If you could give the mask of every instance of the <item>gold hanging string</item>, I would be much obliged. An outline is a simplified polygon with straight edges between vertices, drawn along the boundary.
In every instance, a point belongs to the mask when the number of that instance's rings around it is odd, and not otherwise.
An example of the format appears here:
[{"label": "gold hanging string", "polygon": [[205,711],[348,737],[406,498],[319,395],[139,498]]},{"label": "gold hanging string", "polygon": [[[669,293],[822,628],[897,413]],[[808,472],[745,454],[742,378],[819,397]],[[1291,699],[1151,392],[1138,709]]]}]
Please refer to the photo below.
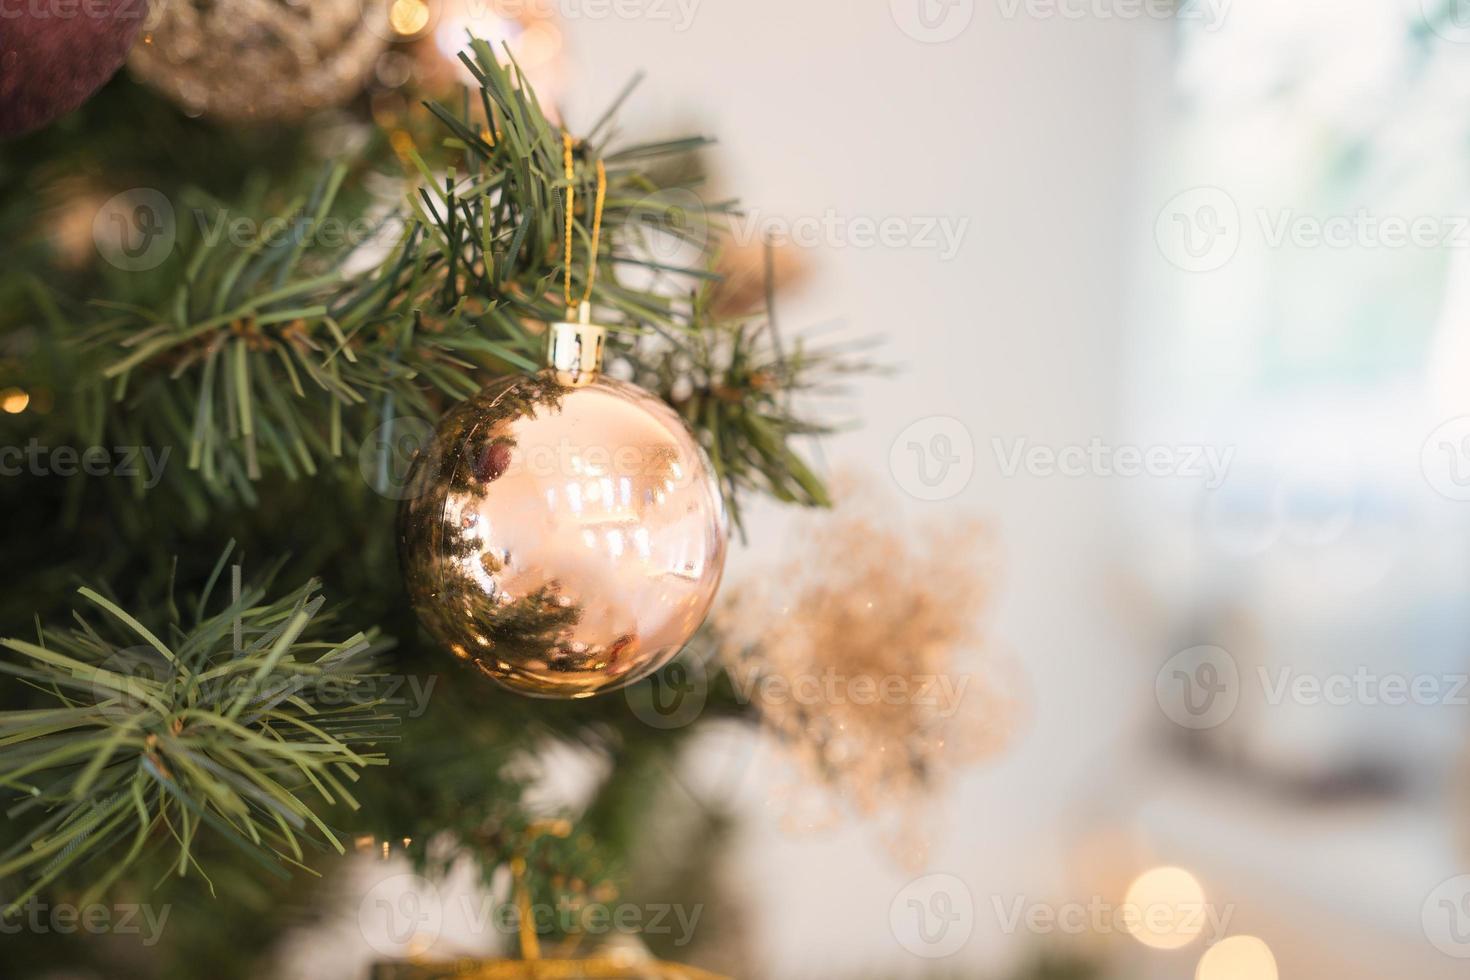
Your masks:
[{"label": "gold hanging string", "polygon": [[604,163],[600,158],[596,161],[597,182],[591,234],[589,269],[582,298],[574,301],[572,294],[572,274],[575,194],[576,183],[574,161],[575,141],[570,133],[563,131],[563,137],[565,174],[567,182],[564,243],[564,295],[569,312],[574,313],[581,304],[590,300],[597,273],[601,226],[606,194],[607,181]]},{"label": "gold hanging string", "polygon": [[527,862],[531,847],[538,838],[545,836],[565,838],[571,834],[571,824],[565,820],[541,820],[532,823],[527,829],[523,840],[513,855],[510,863],[513,883],[513,891],[520,917],[519,932],[522,959],[526,961],[540,961],[540,946],[533,913],[531,894],[527,879]]},{"label": "gold hanging string", "polygon": [[528,859],[532,845],[541,837],[567,838],[571,832],[571,824],[564,819],[535,821],[528,827],[511,857],[512,891],[519,918],[520,960],[475,960],[441,961],[417,960],[409,963],[388,965],[374,974],[388,980],[442,980],[453,977],[463,980],[582,980],[586,977],[673,980],[729,980],[722,976],[693,967],[650,959],[629,958],[626,952],[609,952],[576,959],[543,958],[534,918],[534,908],[528,880]]}]

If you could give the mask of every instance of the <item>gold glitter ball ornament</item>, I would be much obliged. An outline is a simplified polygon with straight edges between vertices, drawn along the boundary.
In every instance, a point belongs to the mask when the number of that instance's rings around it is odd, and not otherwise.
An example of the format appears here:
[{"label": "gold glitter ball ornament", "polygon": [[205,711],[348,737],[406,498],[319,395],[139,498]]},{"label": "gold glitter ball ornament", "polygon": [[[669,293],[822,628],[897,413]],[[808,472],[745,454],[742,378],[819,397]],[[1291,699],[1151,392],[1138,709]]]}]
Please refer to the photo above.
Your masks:
[{"label": "gold glitter ball ornament", "polygon": [[447,413],[411,467],[399,521],[400,551],[407,589],[423,624],[447,649],[505,687],[530,696],[580,699],[616,689],[648,675],[675,657],[704,621],[722,576],[728,529],[724,504],[708,458],[682,419],[657,397],[635,386],[599,374],[603,328],[583,323],[552,324],[550,370],[498,381]]},{"label": "gold glitter ball ornament", "polygon": [[388,18],[388,0],[155,0],[151,21],[127,61],[134,75],[173,99],[188,113],[228,120],[291,120],[318,109],[340,105],[359,92],[393,35]]}]

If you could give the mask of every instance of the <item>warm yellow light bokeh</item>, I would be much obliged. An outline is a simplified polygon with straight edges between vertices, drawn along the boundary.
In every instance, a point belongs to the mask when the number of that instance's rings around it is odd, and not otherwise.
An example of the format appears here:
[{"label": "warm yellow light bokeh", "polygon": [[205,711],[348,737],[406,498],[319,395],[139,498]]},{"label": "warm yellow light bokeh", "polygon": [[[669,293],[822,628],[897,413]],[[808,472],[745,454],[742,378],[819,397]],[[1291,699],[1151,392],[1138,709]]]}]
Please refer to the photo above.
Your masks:
[{"label": "warm yellow light bokeh", "polygon": [[405,37],[411,37],[423,31],[429,22],[431,12],[427,3],[422,0],[396,0],[390,7],[389,16],[390,24],[396,33]]},{"label": "warm yellow light bokeh", "polygon": [[30,396],[24,391],[18,388],[9,388],[0,393],[0,409],[9,414],[19,414],[25,411],[30,402]]},{"label": "warm yellow light bokeh", "polygon": [[1259,938],[1252,936],[1235,936],[1220,942],[1208,950],[1201,959],[1195,974],[1196,980],[1278,980],[1279,976],[1276,962],[1268,945]]},{"label": "warm yellow light bokeh", "polygon": [[1175,867],[1159,867],[1141,874],[1129,888],[1124,902],[1131,912],[1124,919],[1125,926],[1135,939],[1151,948],[1167,950],[1178,949],[1194,941],[1203,930],[1208,920],[1203,888],[1194,876],[1184,869]]}]

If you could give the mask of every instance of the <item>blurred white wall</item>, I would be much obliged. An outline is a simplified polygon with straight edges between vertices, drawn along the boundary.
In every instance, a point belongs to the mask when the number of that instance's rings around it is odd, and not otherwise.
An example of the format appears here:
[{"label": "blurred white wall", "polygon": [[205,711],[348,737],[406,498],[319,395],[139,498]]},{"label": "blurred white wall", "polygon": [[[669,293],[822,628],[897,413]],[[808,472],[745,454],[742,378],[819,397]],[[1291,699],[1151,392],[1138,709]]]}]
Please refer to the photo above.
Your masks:
[{"label": "blurred white wall", "polygon": [[[674,19],[575,16],[569,20],[568,124],[585,128],[635,70],[650,76],[623,116],[629,136],[672,135],[692,127],[716,134],[719,185],[765,217],[969,219],[956,255],[918,247],[855,247],[832,241],[811,253],[815,274],[780,310],[785,331],[839,323],[845,336],[883,336],[882,359],[903,368],[895,378],[864,381],[859,398],[841,405],[862,427],[823,446],[828,466],[854,465],[883,479],[912,518],[976,515],[992,521],[1001,544],[1001,583],[989,635],[1021,661],[1034,692],[1027,726],[1007,755],[970,773],[948,798],[927,869],[963,878],[976,902],[975,935],[949,963],[965,974],[1007,963],[1029,950],[1029,941],[1002,933],[994,903],[1050,900],[1063,892],[1063,834],[1076,828],[1076,807],[1129,751],[1129,726],[1152,691],[1152,666],[1127,648],[1126,625],[1117,621],[1108,494],[1097,480],[1004,476],[991,440],[1057,446],[1112,439],[1119,432],[1119,368],[1125,331],[1131,245],[1148,234],[1156,208],[1138,203],[1167,103],[1172,26],[1165,21],[1027,16],[1028,7],[1000,1],[699,0],[682,31],[675,3],[660,4]],[[889,927],[890,903],[909,879],[866,827],[795,838],[782,829],[771,770],[757,763],[736,793],[750,826],[731,864],[754,908],[761,961],[745,975],[772,978],[911,974],[930,964],[902,950]],[[974,475],[965,491],[941,503],[915,500],[889,472],[889,450],[901,431],[930,415],[959,418],[973,443]],[[963,31],[945,43],[924,43],[900,29],[922,10]],[[750,530],[753,551],[780,548],[781,515],[761,512]],[[736,555],[732,577],[751,562]]]}]

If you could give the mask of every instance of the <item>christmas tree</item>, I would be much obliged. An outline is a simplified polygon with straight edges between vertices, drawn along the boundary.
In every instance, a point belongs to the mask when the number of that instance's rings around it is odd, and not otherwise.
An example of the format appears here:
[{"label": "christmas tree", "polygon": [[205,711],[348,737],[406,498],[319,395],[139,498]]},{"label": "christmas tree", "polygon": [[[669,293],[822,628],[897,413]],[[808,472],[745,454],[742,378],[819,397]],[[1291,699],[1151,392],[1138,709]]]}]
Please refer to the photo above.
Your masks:
[{"label": "christmas tree", "polygon": [[[0,293],[0,377],[11,478],[0,482],[7,510],[0,771],[6,806],[0,867],[7,923],[48,922],[58,909],[168,909],[167,930],[142,943],[127,929],[12,928],[6,938],[7,976],[64,968],[146,977],[260,976],[287,930],[313,919],[353,853],[407,855],[427,876],[468,860],[489,884],[514,867],[517,897],[571,913],[514,929],[524,954],[556,944],[594,956],[577,934],[617,894],[649,800],[693,726],[650,725],[659,677],[612,696],[581,700],[521,698],[458,662],[420,625],[400,574],[398,512],[438,419],[490,384],[537,375],[546,363],[547,326],[582,306],[609,327],[607,367],[675,412],[707,455],[719,501],[739,529],[741,502],[755,494],[820,507],[828,494],[792,443],[825,427],[791,409],[793,393],[820,387],[855,365],[794,339],[784,344],[764,315],[730,307],[718,256],[719,226],[732,203],[690,208],[678,192],[698,184],[703,136],[631,146],[616,139],[616,99],[605,116],[575,135],[556,122],[509,48],[467,38],[460,57],[469,85],[373,82],[322,108],[249,91],[250,55],[206,17],[192,25],[214,59],[238,54],[241,76],[189,100],[192,64],[162,72],[151,50],[69,116],[47,119],[85,97],[46,99],[46,79],[73,75],[64,46],[46,48],[43,24],[20,40],[45,76],[6,95],[8,141],[0,145],[0,220],[8,246]],[[563,818],[526,804],[547,745],[590,749],[607,762],[586,806]],[[714,664],[700,723],[748,714]],[[648,238],[674,239],[692,261],[664,263]],[[380,76],[406,54],[369,40]],[[168,18],[135,43],[156,48],[172,43]],[[71,55],[90,64],[110,56],[100,48]],[[511,647],[502,615],[494,655]],[[300,78],[300,91],[330,101],[324,89]]]}]

